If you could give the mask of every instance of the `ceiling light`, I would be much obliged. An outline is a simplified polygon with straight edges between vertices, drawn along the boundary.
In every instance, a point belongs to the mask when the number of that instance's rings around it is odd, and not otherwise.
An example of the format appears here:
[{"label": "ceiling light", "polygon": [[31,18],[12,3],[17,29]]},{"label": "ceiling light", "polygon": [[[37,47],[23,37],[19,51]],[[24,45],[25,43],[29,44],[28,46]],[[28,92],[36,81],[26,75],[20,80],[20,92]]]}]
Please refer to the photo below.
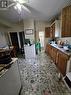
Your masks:
[{"label": "ceiling light", "polygon": [[[27,11],[27,12],[31,13],[31,11],[25,6],[23,6],[25,5],[16,1],[21,1],[23,0],[14,0],[15,2],[14,10],[15,9],[16,11],[17,9],[20,14],[22,10],[23,9]],[[29,0],[25,0],[23,1],[28,1]]]}]

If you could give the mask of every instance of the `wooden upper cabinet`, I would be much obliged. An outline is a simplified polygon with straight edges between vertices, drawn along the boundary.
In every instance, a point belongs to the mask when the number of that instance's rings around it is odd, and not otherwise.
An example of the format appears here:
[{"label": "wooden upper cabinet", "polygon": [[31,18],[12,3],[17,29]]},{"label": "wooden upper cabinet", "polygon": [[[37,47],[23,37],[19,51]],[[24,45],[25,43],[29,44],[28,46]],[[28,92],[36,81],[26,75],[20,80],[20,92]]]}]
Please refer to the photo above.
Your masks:
[{"label": "wooden upper cabinet", "polygon": [[61,28],[62,32],[62,37],[71,37],[71,5],[69,6],[68,6],[64,8],[63,8],[62,13],[61,17],[62,15],[62,30]]},{"label": "wooden upper cabinet", "polygon": [[51,28],[50,33],[50,37],[53,38],[55,37],[55,23],[52,24],[50,30]]},{"label": "wooden upper cabinet", "polygon": [[50,36],[51,38],[60,37],[60,20],[56,20],[51,24],[50,31]]},{"label": "wooden upper cabinet", "polygon": [[48,37],[50,37],[50,27],[46,27],[45,30],[45,35],[46,39]]}]

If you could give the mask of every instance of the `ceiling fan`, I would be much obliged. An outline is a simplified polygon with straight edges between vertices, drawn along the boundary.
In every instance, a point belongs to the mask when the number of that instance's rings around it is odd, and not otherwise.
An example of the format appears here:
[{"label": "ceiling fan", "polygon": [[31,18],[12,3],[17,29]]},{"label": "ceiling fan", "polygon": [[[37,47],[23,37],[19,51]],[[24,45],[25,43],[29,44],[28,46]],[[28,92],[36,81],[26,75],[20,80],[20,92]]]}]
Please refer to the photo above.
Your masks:
[{"label": "ceiling fan", "polygon": [[15,7],[13,8],[19,11],[20,13],[23,8],[25,10],[30,13],[32,12],[27,8],[26,4],[30,1],[28,0],[1,0],[0,3],[0,10],[7,10],[11,7]]}]

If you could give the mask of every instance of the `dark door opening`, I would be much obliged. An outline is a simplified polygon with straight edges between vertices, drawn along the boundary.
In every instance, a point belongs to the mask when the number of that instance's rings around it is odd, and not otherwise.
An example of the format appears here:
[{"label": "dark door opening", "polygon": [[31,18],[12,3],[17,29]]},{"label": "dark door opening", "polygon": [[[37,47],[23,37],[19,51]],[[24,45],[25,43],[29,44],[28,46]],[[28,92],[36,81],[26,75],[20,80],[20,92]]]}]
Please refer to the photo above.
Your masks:
[{"label": "dark door opening", "polygon": [[20,42],[21,48],[25,47],[24,46],[24,42],[25,38],[24,32],[19,32]]},{"label": "dark door opening", "polygon": [[19,32],[20,41],[21,49],[21,53],[25,54],[24,53],[24,43],[25,39],[24,30],[23,32]]},{"label": "dark door opening", "polygon": [[19,50],[19,46],[18,39],[17,32],[13,32],[15,33],[10,33],[10,37],[11,37],[12,44],[14,47],[14,48],[16,51],[17,53]]}]

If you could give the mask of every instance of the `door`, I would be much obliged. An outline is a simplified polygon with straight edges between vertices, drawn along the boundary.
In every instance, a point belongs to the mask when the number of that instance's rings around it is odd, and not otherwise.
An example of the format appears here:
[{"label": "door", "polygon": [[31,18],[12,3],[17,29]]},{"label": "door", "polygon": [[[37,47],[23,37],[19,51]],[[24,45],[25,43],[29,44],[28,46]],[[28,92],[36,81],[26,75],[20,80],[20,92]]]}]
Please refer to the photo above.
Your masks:
[{"label": "door", "polygon": [[63,75],[64,77],[66,74],[66,70],[67,64],[68,56],[63,53],[59,51],[58,52],[58,60],[57,65],[60,71]]},{"label": "door", "polygon": [[22,49],[24,47],[25,39],[25,37],[24,32],[19,32],[20,41],[21,47]]},{"label": "door", "polygon": [[21,53],[24,54],[24,47],[25,39],[24,30],[23,32],[19,32],[20,43],[21,47]]},{"label": "door", "polygon": [[43,47],[44,49],[44,31],[40,31],[39,33],[39,37],[42,49]]},{"label": "door", "polygon": [[11,40],[12,44],[13,45],[15,50],[18,51],[19,51],[19,46],[18,39],[17,32],[13,32],[15,33],[10,33]]}]

